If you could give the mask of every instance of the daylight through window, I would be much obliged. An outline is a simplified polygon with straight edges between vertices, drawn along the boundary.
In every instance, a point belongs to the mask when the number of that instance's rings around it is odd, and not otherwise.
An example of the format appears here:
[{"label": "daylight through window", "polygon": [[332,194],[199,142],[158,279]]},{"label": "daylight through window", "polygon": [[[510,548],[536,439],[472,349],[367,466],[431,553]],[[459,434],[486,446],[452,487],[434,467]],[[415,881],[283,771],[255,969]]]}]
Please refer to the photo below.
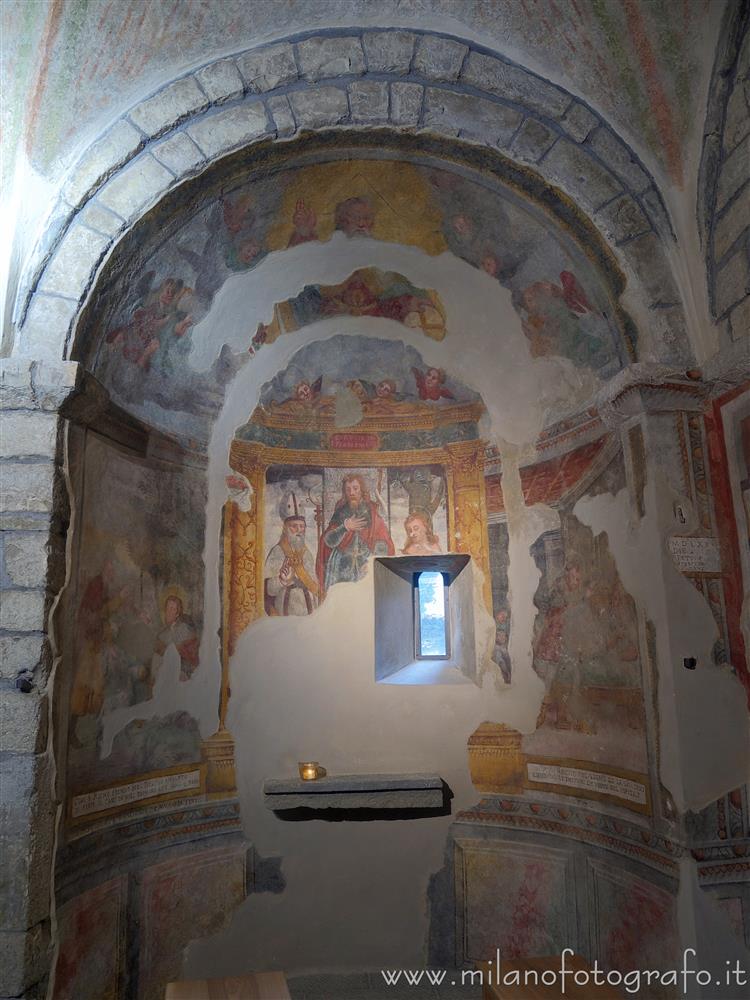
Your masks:
[{"label": "daylight through window", "polygon": [[417,616],[416,655],[420,658],[446,657],[448,653],[447,619],[446,612],[446,590],[443,574],[436,571],[423,571],[417,575],[416,587],[417,597],[416,606]]}]

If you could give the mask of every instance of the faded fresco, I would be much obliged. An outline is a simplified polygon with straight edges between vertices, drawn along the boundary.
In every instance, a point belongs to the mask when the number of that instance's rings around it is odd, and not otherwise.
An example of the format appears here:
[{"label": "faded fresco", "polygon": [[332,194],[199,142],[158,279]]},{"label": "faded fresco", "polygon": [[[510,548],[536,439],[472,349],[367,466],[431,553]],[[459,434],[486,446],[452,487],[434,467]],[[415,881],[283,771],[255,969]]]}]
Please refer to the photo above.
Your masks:
[{"label": "faded fresco", "polygon": [[[286,367],[261,389],[260,402],[247,423],[237,430],[231,451],[224,522],[224,604],[230,654],[239,631],[259,616],[311,615],[335,584],[356,582],[366,574],[370,557],[434,555],[468,551],[485,573],[487,605],[490,601],[490,559],[506,569],[494,586],[499,611],[507,606],[507,531],[493,536],[492,544],[504,551],[493,554],[484,517],[484,468],[486,444],[478,434],[484,406],[477,394],[442,369],[427,365],[418,351],[402,343],[371,338],[339,336],[301,348]],[[510,675],[506,642],[504,670]]]},{"label": "faded fresco", "polygon": [[247,882],[246,846],[228,846],[204,851],[151,866],[143,874],[139,917],[142,940],[138,963],[138,997],[144,1000],[162,1000],[166,983],[180,978],[183,950],[190,941],[216,933],[228,923],[236,907],[245,899]]},{"label": "faded fresco", "polygon": [[205,206],[152,253],[144,252],[141,270],[113,287],[100,301],[102,342],[92,366],[118,403],[173,433],[205,442],[211,421],[220,406],[226,384],[257,349],[280,334],[332,315],[387,317],[440,340],[446,335],[446,315],[434,290],[416,288],[400,275],[364,268],[337,286],[306,286],[296,297],[280,304],[240,345],[223,342],[220,324],[210,330],[209,366],[196,367],[193,360],[193,330],[210,312],[216,294],[230,276],[251,270],[271,252],[335,238],[372,239],[419,247],[432,256],[447,251],[491,276],[511,292],[532,357],[561,357],[606,379],[627,363],[630,349],[615,319],[617,312],[591,263],[571,244],[549,230],[544,221],[516,201],[463,176],[438,169],[381,160],[355,160],[296,168],[225,192]]},{"label": "faded fresco", "polygon": [[282,333],[292,332],[324,318],[340,315],[381,317],[394,320],[408,327],[418,329],[433,339],[442,340],[445,335],[445,312],[436,292],[417,288],[401,275],[393,272],[383,272],[375,268],[357,270],[344,282],[336,286],[308,285],[296,298],[275,305],[273,321],[269,324],[260,324],[252,342],[253,347],[272,342]]},{"label": "faded fresco", "polygon": [[122,994],[126,956],[126,911],[127,877],[117,876],[79,895],[57,908],[59,948],[54,980],[54,1000],[117,1000]]},{"label": "faded fresco", "polygon": [[544,533],[531,550],[542,575],[534,599],[537,610],[533,638],[533,667],[546,685],[536,733],[524,738],[525,753],[592,761],[641,773],[647,770],[644,705],[636,607],[621,583],[605,534],[596,536],[570,513],[561,512],[561,530]]},{"label": "faded fresco", "polygon": [[[604,968],[622,970],[639,969],[672,970],[680,953],[676,898],[672,893],[635,876],[612,868],[596,865],[593,869],[593,884],[598,920],[595,927],[596,941],[595,953]],[[680,994],[675,985],[650,983],[639,991],[639,995],[654,1000],[671,1000]]]},{"label": "faded fresco", "polygon": [[67,625],[73,646],[68,756],[69,783],[73,792],[111,780],[199,759],[197,723],[183,712],[165,718],[149,718],[147,708],[138,720],[123,719],[123,728],[115,737],[111,750],[102,746],[103,721],[151,700],[157,685],[186,683],[197,668],[203,597],[203,518],[205,486],[200,471],[139,460],[89,434],[83,459],[83,501],[87,513],[81,526],[76,575]]},{"label": "faded fresco", "polygon": [[[508,846],[501,848],[489,843],[483,846],[477,840],[462,851],[464,906],[464,956],[471,962],[494,960],[498,949],[502,960],[557,954],[570,942],[569,887],[565,863],[544,853]],[[498,907],[498,900],[503,900],[503,905]]]}]

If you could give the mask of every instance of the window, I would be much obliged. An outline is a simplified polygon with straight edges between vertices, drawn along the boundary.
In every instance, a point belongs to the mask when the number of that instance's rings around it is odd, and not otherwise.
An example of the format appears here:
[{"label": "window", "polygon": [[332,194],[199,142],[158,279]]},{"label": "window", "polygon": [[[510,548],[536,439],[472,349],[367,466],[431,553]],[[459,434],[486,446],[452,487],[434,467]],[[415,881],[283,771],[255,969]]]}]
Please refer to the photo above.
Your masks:
[{"label": "window", "polygon": [[424,570],[414,575],[415,654],[417,659],[446,658],[449,654],[449,620],[447,616],[447,607],[448,591],[443,574],[435,570]]},{"label": "window", "polygon": [[469,555],[450,555],[389,557],[376,559],[374,569],[375,599],[375,678],[377,682],[392,684],[449,684],[473,682],[477,673],[475,658],[473,602],[474,581]]}]

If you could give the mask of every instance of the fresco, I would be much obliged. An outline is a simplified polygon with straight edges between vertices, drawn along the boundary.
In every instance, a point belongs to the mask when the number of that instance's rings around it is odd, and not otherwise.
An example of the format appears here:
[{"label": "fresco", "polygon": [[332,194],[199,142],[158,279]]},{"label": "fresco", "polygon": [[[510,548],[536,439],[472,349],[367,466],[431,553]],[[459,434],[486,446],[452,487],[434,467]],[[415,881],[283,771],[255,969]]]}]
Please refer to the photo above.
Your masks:
[{"label": "fresco", "polygon": [[[597,864],[592,866],[593,883],[598,919],[595,929],[597,939],[595,952],[603,968],[620,970],[649,969],[668,971],[674,968],[679,951],[676,898],[669,892],[638,877]],[[643,985],[638,995],[654,1000],[671,1000],[680,994],[674,983]]]},{"label": "fresco", "polygon": [[[465,957],[472,962],[495,960],[498,948],[501,961],[536,956],[558,954],[569,942],[569,919],[568,908],[569,878],[565,864],[557,856],[509,845],[467,841],[462,852],[462,891],[464,895],[465,942],[464,947]],[[499,898],[504,901],[503,906],[496,905]]]},{"label": "fresco", "polygon": [[350,160],[295,168],[219,193],[165,240],[159,231],[159,248],[141,247],[141,270],[115,283],[100,299],[97,317],[102,340],[92,367],[118,403],[172,433],[204,443],[228,382],[262,345],[320,319],[337,315],[386,317],[439,340],[447,335],[445,310],[434,290],[416,288],[403,276],[370,268],[361,269],[337,286],[308,285],[293,298],[279,304],[243,343],[225,343],[222,324],[202,326],[201,365],[195,359],[193,331],[209,315],[217,292],[231,276],[254,269],[269,253],[332,239],[372,239],[418,247],[433,256],[447,251],[484,272],[510,291],[532,357],[560,357],[605,379],[626,364],[632,350],[619,327],[618,313],[596,271],[584,255],[510,194],[502,195],[465,176],[430,167],[380,160]]},{"label": "fresco", "polygon": [[54,982],[54,1000],[116,1000],[121,994],[124,976],[127,877],[117,876],[57,907],[57,920],[59,947]]},{"label": "fresco", "polygon": [[392,468],[328,468],[271,466],[266,474],[264,537],[268,540],[265,560],[264,607],[268,615],[311,614],[330,588],[338,582],[354,582],[363,577],[370,556],[427,555],[448,552],[445,470],[438,466],[412,466]]},{"label": "fresco", "polygon": [[189,942],[203,936],[215,934],[228,923],[234,910],[245,899],[247,878],[246,847],[229,846],[200,852],[154,865],[145,870],[142,879],[140,921],[141,945],[138,966],[138,996],[144,1000],[162,1000],[166,983],[179,978],[182,965],[182,951]]},{"label": "fresco", "polygon": [[165,718],[133,720],[115,739],[111,754],[103,755],[101,741],[104,718],[150,701],[159,682],[187,682],[197,668],[202,611],[203,565],[202,561],[205,485],[198,470],[139,460],[89,434],[83,458],[83,494],[87,515],[82,525],[75,583],[68,623],[74,646],[71,690],[68,758],[69,776],[74,790],[144,771],[154,770],[197,758],[198,725],[184,712]]},{"label": "fresco", "polygon": [[297,298],[275,305],[273,321],[269,324],[260,324],[252,342],[253,347],[272,342],[282,333],[292,332],[318,320],[337,315],[370,316],[391,319],[408,327],[419,329],[432,339],[441,340],[445,337],[445,313],[439,298],[434,291],[418,289],[402,276],[392,272],[383,272],[375,268],[357,270],[344,282],[335,286],[309,285]]},{"label": "fresco", "polygon": [[537,610],[533,639],[533,667],[545,684],[545,694],[534,734],[524,739],[524,750],[528,753],[591,761],[644,773],[647,765],[644,708],[636,606],[622,585],[605,534],[596,536],[570,513],[561,512],[561,530],[544,533],[531,550],[542,575],[534,599]]},{"label": "fresco", "polygon": [[[428,365],[417,350],[400,342],[360,336],[338,336],[304,346],[261,390],[260,401],[247,422],[237,430],[231,447],[224,520],[224,572],[225,656],[230,656],[239,633],[258,616],[312,615],[334,585],[362,580],[371,557],[435,555],[452,552],[469,552],[483,572],[487,605],[491,602],[490,558],[507,567],[508,532],[492,538],[503,551],[493,556],[483,517],[485,443],[480,437],[479,422],[485,411],[479,395],[444,370]],[[507,608],[507,575],[496,583],[498,606]]]}]

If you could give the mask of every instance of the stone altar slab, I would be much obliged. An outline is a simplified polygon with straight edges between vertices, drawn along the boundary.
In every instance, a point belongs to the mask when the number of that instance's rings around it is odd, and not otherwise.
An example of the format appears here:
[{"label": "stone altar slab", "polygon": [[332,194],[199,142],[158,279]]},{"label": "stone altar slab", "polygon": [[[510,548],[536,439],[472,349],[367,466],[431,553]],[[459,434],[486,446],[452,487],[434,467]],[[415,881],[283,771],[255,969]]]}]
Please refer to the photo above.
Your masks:
[{"label": "stone altar slab", "polygon": [[265,780],[263,787],[265,806],[273,811],[296,808],[327,809],[435,809],[443,806],[443,782],[438,774],[415,773],[411,774],[366,774],[327,776],[313,780],[304,780],[297,778]]}]

